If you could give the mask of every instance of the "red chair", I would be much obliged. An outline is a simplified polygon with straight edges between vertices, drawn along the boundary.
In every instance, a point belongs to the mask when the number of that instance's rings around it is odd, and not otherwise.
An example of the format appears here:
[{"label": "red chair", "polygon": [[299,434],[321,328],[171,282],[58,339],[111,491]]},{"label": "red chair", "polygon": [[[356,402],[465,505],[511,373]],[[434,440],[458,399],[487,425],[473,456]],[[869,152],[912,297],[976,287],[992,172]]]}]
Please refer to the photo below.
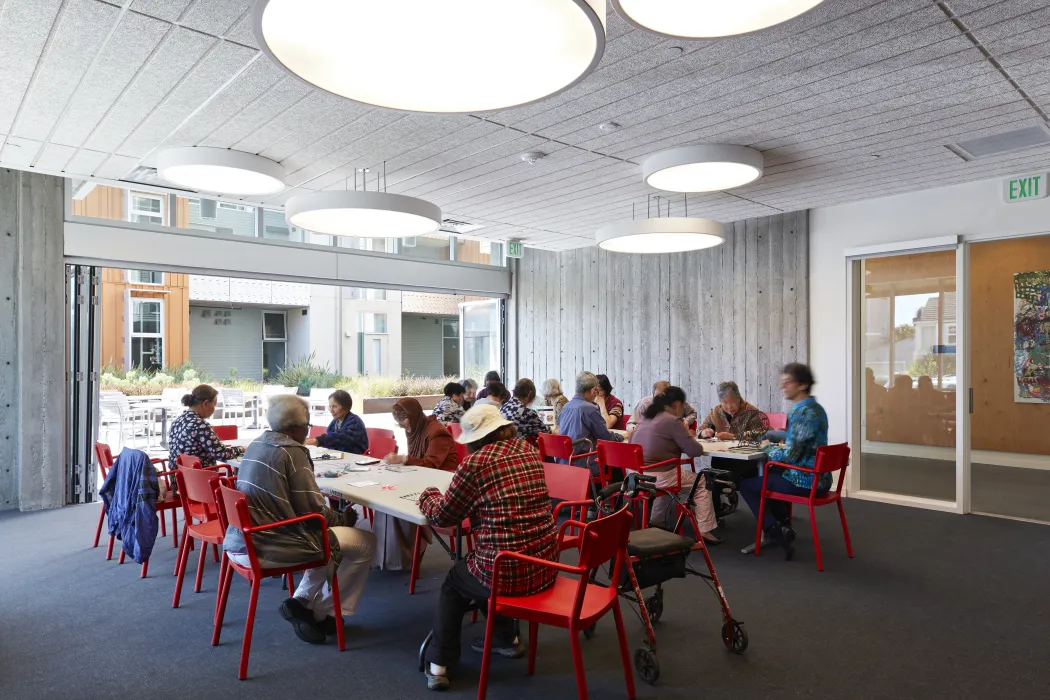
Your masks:
[{"label": "red chair", "polygon": [[[587,500],[590,483],[590,476],[588,472],[577,467],[553,463],[543,463],[545,480],[551,499],[561,501],[554,506],[553,514],[556,522],[563,508],[568,510],[570,520],[586,522],[586,509],[593,506],[593,500]],[[566,549],[579,547],[579,534],[574,534],[563,539],[562,546]],[[576,528],[573,533],[580,533],[580,529]]]},{"label": "red chair", "polygon": [[[838,508],[848,556],[853,559],[853,552],[846,518],[841,498],[841,491],[845,481],[845,472],[849,465],[850,448],[847,443],[817,447],[814,467],[810,468],[770,461],[765,467],[757,528],[755,555],[760,554],[763,517],[767,498],[794,504],[807,505],[815,548],[818,571],[823,571],[823,566],[817,524],[813,507],[835,503]],[[777,467],[810,473],[814,475],[813,485],[808,496],[798,496],[779,493],[767,490],[767,483],[770,467]],[[838,472],[838,482],[834,490],[821,497],[816,496],[817,485],[821,474]]]},{"label": "red chair", "polygon": [[462,433],[462,426],[458,423],[449,423],[446,427],[449,431],[453,438],[453,439],[457,439]]},{"label": "red chair", "polygon": [[[170,476],[175,473],[162,471],[157,474],[159,478],[165,478],[168,485],[168,493],[164,500],[158,500],[156,509],[160,519],[161,536],[166,538],[166,522],[163,514],[164,510],[172,510],[172,520],[174,547],[178,547],[178,530],[175,509],[181,504],[174,494],[171,488]],[[106,443],[95,442],[94,450],[103,481],[106,477],[115,460],[109,447]],[[92,547],[97,547],[100,539],[105,513],[105,505],[101,511]],[[110,536],[107,551],[106,559],[110,561],[116,536]],[[151,458],[151,463],[156,464],[168,462],[166,458]],[[122,550],[118,563],[123,563],[124,555]],[[142,576],[145,577],[147,565],[144,563]]]},{"label": "red chair", "polygon": [[[630,657],[616,586],[605,587],[589,583],[589,573],[609,561],[613,561],[612,581],[620,581],[627,563],[626,551],[632,518],[624,509],[613,515],[585,524],[575,521],[564,522],[559,532],[559,547],[567,527],[582,527],[579,563],[575,566],[539,559],[514,552],[502,551],[496,557],[487,619],[478,698],[484,700],[487,689],[495,616],[500,615],[529,622],[529,646],[528,675],[534,675],[537,649],[538,624],[563,627],[569,631],[579,699],[587,699],[587,691],[579,635],[611,610],[614,616],[628,696],[632,700],[636,697]],[[527,596],[500,596],[501,564],[513,559],[578,577],[559,576],[552,587],[540,593]]]},{"label": "red chair", "polygon": [[[557,459],[565,460],[570,466],[575,461],[584,460],[583,464],[579,465],[587,470],[588,475],[590,475],[586,460],[596,455],[596,451],[577,454],[573,454],[573,444],[571,438],[565,435],[558,435],[541,433],[538,437],[538,447],[542,462],[553,462]],[[600,476],[591,478],[592,484],[595,489],[600,488]]]},{"label": "red chair", "polygon": [[[177,579],[172,606],[178,609],[189,552],[195,539],[202,542],[195,582],[194,592],[200,593],[205,559],[209,543],[217,550],[223,544],[225,529],[221,526],[215,495],[220,483],[219,477],[212,471],[184,466],[180,466],[176,474],[176,479],[185,517],[183,536],[176,566]],[[223,556],[219,579],[220,585],[227,565],[227,559]]]},{"label": "red chair", "polygon": [[228,441],[237,440],[239,434],[237,425],[215,425],[213,428],[214,433],[219,440],[224,442]]},{"label": "red chair", "polygon": [[366,452],[368,456],[380,459],[391,453],[397,453],[397,445],[394,433],[390,430],[378,428],[366,428],[366,432],[369,440],[369,447]]},{"label": "red chair", "polygon": [[[227,565],[221,586],[219,608],[216,616],[212,640],[212,646],[218,645],[224,616],[234,572],[247,579],[251,586],[251,590],[241,654],[238,678],[242,680],[246,678],[254,621],[261,581],[267,577],[282,576],[319,567],[327,567],[331,556],[327,525],[322,514],[314,513],[259,526],[252,525],[245,496],[241,492],[221,485],[217,501],[221,523],[242,531],[250,566],[242,566],[226,557]],[[315,519],[323,535],[323,558],[315,561],[278,568],[260,568],[252,539],[254,533],[282,527]],[[345,637],[337,576],[332,576],[330,582],[334,608],[338,649],[345,650]]]},{"label": "red chair", "polygon": [[[236,478],[230,465],[221,463],[208,467],[203,467],[199,457],[182,453],[176,459],[176,464],[179,469],[188,469],[201,470],[214,473],[224,470],[223,480],[226,485],[232,485]],[[213,501],[207,501],[203,503],[191,502],[189,511],[183,510],[183,518],[185,522],[191,519],[203,521],[216,517],[217,512]],[[213,549],[215,561],[219,562],[219,555],[218,546],[214,545]],[[179,558],[177,557],[173,575],[178,575]],[[195,549],[192,540],[188,544],[190,550]],[[186,540],[185,530],[180,545]]]},{"label": "red chair", "polygon": [[788,422],[786,413],[765,413],[771,430],[786,430]]},{"label": "red chair", "polygon": [[[679,467],[693,463],[691,458],[680,459],[674,458],[647,465],[645,464],[643,450],[640,444],[599,440],[597,444],[597,455],[600,471],[601,489],[616,481],[622,481],[627,470],[642,473],[675,464]],[[674,484],[662,487],[666,491],[677,496],[682,490],[680,468],[675,470],[676,480]],[[641,528],[648,527],[650,499],[642,497]],[[695,535],[700,536],[698,529]]]},{"label": "red chair", "polygon": [[308,437],[311,438],[316,438],[326,434],[327,430],[326,426],[311,426]]}]

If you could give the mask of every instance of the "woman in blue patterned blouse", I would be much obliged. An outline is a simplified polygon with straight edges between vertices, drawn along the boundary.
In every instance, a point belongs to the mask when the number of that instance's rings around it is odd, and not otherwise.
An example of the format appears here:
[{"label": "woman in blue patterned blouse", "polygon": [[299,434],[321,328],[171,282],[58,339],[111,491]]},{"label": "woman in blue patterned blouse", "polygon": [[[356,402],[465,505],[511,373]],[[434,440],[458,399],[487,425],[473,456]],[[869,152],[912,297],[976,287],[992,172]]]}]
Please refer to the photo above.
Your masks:
[{"label": "woman in blue patterned blouse", "polygon": [[333,418],[327,429],[326,433],[315,438],[307,440],[304,444],[317,446],[355,454],[363,454],[367,451],[369,443],[366,428],[361,418],[351,412],[352,406],[352,398],[348,392],[338,389],[329,396],[329,410]]},{"label": "woman in blue patterned blouse", "polygon": [[[791,363],[783,368],[780,384],[784,397],[795,404],[789,413],[786,442],[782,445],[762,444],[770,462],[779,462],[813,468],[817,448],[828,444],[828,420],[825,410],[810,393],[815,380],[809,367],[800,363]],[[793,556],[795,532],[791,529],[787,504],[781,501],[769,500],[766,504],[763,526],[763,545],[768,541],[777,541],[784,547],[787,560]],[[772,468],[766,484],[768,490],[791,495],[808,496],[812,489],[814,474],[790,469]],[[740,481],[739,491],[756,517],[759,512],[763,479],[761,475]],[[832,475],[828,473],[820,476],[817,486],[817,496],[824,496],[832,486]],[[743,549],[743,553],[752,553],[755,547],[753,543]]]}]

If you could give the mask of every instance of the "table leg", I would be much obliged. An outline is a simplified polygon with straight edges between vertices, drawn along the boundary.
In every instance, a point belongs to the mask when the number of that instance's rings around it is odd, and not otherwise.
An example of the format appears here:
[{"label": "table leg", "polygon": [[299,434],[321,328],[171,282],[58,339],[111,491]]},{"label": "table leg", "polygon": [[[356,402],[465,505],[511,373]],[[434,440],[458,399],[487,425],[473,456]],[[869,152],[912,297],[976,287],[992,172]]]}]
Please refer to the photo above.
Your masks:
[{"label": "table leg", "polygon": [[166,448],[168,447],[167,439],[168,431],[168,413],[166,407],[161,407],[161,420],[162,424],[161,429],[161,435],[160,446]]}]

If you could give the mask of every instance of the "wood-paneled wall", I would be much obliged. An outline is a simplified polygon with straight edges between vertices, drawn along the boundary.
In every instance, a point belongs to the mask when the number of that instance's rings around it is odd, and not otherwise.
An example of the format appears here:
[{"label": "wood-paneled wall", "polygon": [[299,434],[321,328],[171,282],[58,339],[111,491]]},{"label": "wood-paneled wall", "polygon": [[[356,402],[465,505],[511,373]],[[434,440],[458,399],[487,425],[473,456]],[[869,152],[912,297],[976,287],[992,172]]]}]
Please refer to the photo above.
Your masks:
[{"label": "wood-paneled wall", "polygon": [[0,510],[11,509],[32,510],[61,506],[65,501],[65,356],[68,322],[65,299],[64,234],[64,187],[63,178],[0,168],[0,466]]},{"label": "wood-paneled wall", "polygon": [[635,402],[650,393],[653,381],[665,378],[685,389],[691,404],[704,411],[717,403],[716,386],[723,380],[736,380],[748,400],[763,409],[780,412],[785,409],[778,385],[780,368],[787,362],[808,360],[808,213],[797,212],[727,224],[727,242],[718,248],[675,255],[628,255],[609,253],[592,247],[559,253],[528,249],[518,264],[512,314],[517,326],[509,335],[517,345],[512,351],[511,379],[528,376],[538,384],[551,376],[560,380],[566,393],[572,395],[574,375],[583,369],[608,375],[618,396],[632,409]]},{"label": "wood-paneled wall", "polygon": [[164,301],[165,336],[165,363],[170,366],[181,364],[189,359],[189,275],[165,272],[164,285],[154,286],[126,283],[123,269],[105,268],[103,272],[101,320],[101,366],[111,364],[123,369],[125,346],[125,316],[124,293],[130,286],[133,298],[156,298]]}]

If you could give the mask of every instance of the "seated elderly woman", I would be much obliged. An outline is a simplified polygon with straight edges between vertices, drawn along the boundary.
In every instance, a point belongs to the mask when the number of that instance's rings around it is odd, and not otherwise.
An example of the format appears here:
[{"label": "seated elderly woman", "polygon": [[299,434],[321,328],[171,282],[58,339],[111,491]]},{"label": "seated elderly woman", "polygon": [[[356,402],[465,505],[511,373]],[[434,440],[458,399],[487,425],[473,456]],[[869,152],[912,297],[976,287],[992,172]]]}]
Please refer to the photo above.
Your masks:
[{"label": "seated elderly woman", "polygon": [[492,405],[498,408],[508,401],[511,397],[510,393],[502,382],[498,381],[491,381],[486,384],[484,391],[484,397],[480,392],[477,400],[474,405]]},{"label": "seated elderly woman", "polygon": [[[253,525],[258,526],[313,513],[322,513],[327,524],[332,558],[327,570],[319,568],[307,570],[293,596],[282,603],[279,610],[282,617],[291,623],[297,637],[309,643],[318,644],[336,633],[331,588],[326,581],[333,575],[337,577],[342,615],[354,614],[364,589],[375,547],[375,538],[371,533],[354,527],[357,517],[354,511],[341,512],[330,510],[317,485],[308,449],[304,444],[310,428],[308,404],[295,395],[275,395],[270,400],[267,417],[270,428],[251,443],[241,461],[236,488],[245,494]],[[252,538],[256,554],[262,567],[277,568],[319,559],[323,551],[323,534],[313,521],[255,533]],[[241,531],[231,527],[225,535],[224,548],[231,561],[246,566],[250,565]]]},{"label": "seated elderly woman", "polygon": [[464,411],[464,412],[470,409],[475,403],[477,397],[478,385],[473,379],[465,378],[459,382],[464,387],[464,397],[461,405]]},{"label": "seated elderly woman", "polygon": [[560,383],[557,379],[550,378],[544,381],[541,387],[541,393],[546,405],[554,408],[555,423],[556,423],[563,407],[568,403],[568,399],[563,393]]},{"label": "seated elderly woman", "polygon": [[338,390],[329,395],[329,411],[333,418],[325,434],[306,440],[305,445],[315,445],[325,448],[356,454],[363,454],[367,451],[369,443],[367,431],[362,419],[351,411],[353,403],[350,394],[343,390]]},{"label": "seated elderly woman", "polygon": [[169,457],[169,470],[174,471],[177,467],[177,457],[184,454],[199,457],[202,467],[211,467],[220,462],[238,457],[244,453],[244,447],[224,447],[210,424],[205,421],[215,413],[218,394],[214,388],[206,384],[202,384],[195,387],[190,393],[183,396],[182,404],[188,408],[172,422],[168,437]]},{"label": "seated elderly woman", "polygon": [[[645,410],[628,441],[642,446],[646,466],[678,458],[683,454],[695,458],[705,454],[702,445],[694,438],[681,420],[686,405],[686,395],[680,387],[668,386],[655,396]],[[700,533],[708,544],[717,544],[721,542],[712,532],[717,526],[712,500],[701,483],[694,496],[691,505]],[[676,485],[680,482],[682,491],[687,494],[698,477],[692,470],[682,470],[678,464],[670,464],[648,473],[656,476],[655,486],[665,489]],[[652,524],[669,528],[673,527],[676,513],[669,511],[670,499],[661,496],[654,504],[651,518]]]},{"label": "seated elderly woman", "polygon": [[[384,463],[412,465],[455,472],[459,462],[453,438],[445,426],[435,417],[425,415],[418,399],[407,397],[399,400],[392,409],[392,415],[398,426],[405,430],[408,444],[407,456],[391,453],[383,458]],[[376,512],[372,531],[376,533],[378,541],[374,564],[378,568],[386,570],[411,570],[417,526],[406,521]],[[430,541],[429,530],[423,530],[428,545]]]},{"label": "seated elderly woman", "polygon": [[753,405],[743,400],[738,385],[732,381],[724,381],[717,386],[717,393],[720,403],[712,409],[708,416],[698,427],[701,438],[717,437],[722,440],[736,440],[745,432],[762,431],[768,429],[763,413]]},{"label": "seated elderly woman", "polygon": [[466,391],[462,383],[450,382],[444,386],[444,397],[434,407],[432,415],[445,425],[459,423],[462,416],[465,411],[463,407]]},{"label": "seated elderly woman", "polygon": [[536,398],[536,391],[534,383],[530,379],[522,378],[516,383],[513,393],[513,397],[502,404],[499,409],[502,416],[513,423],[520,438],[536,438],[540,433],[547,433],[551,432],[537,412],[531,409],[530,406]]}]

